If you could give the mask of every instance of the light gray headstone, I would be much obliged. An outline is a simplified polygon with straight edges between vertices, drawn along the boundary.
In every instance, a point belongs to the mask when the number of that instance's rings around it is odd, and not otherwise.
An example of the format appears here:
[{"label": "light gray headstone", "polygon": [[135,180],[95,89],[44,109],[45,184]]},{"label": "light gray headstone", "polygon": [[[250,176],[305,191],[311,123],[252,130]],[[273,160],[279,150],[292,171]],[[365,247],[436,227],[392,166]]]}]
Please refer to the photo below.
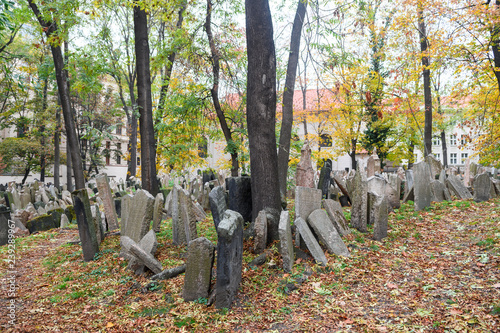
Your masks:
[{"label": "light gray headstone", "polygon": [[102,201],[109,229],[114,230],[119,228],[118,220],[115,208],[114,199],[112,195],[109,183],[106,174],[100,174],[95,177],[96,181],[98,190],[98,194]]},{"label": "light gray headstone", "polygon": [[67,227],[69,225],[69,221],[67,216],[65,215],[67,214],[62,214],[61,216],[61,220],[60,227],[61,229]]},{"label": "light gray headstone", "polygon": [[[150,255],[155,256],[157,249],[157,239],[154,230],[150,230],[141,240],[137,245],[147,253],[152,254]],[[145,266],[141,263],[142,262],[130,254],[127,255],[130,257],[129,263],[127,268],[135,272],[136,276],[137,275],[143,274]]]},{"label": "light gray headstone", "polygon": [[474,178],[473,186],[474,190],[474,201],[478,202],[487,201],[491,198],[491,181],[489,176],[486,172],[478,175],[477,174]]},{"label": "light gray headstone", "polygon": [[129,203],[128,211],[128,215],[121,235],[129,237],[135,242],[139,242],[146,234],[149,231],[151,222],[153,217],[153,213],[154,197],[148,192],[144,190],[138,190]]},{"label": "light gray headstone", "polygon": [[160,231],[160,225],[162,218],[163,215],[163,211],[164,197],[162,193],[158,193],[156,197],[155,198],[153,212],[153,229],[156,233]]},{"label": "light gray headstone", "polygon": [[414,163],[413,169],[414,173],[414,195],[415,199],[414,202],[415,210],[418,211],[422,210],[429,206],[430,206],[432,197],[431,188],[429,185],[431,177],[429,167],[426,162]]},{"label": "light gray headstone", "polygon": [[388,221],[388,206],[386,198],[383,196],[376,196],[373,208],[374,220],[374,240],[381,241],[382,239],[387,237]]},{"label": "light gray headstone", "polygon": [[136,258],[141,264],[149,268],[153,273],[157,274],[162,271],[162,266],[160,262],[149,253],[148,253],[138,246],[139,245],[130,238],[126,236],[121,236],[121,244],[125,252]]},{"label": "light gray headstone", "polygon": [[255,230],[254,245],[254,252],[258,254],[262,253],[266,249],[267,241],[267,231],[268,223],[266,215],[266,211],[262,210],[259,213],[255,221],[254,230]]},{"label": "light gray headstone", "polygon": [[367,232],[367,182],[364,173],[360,172],[359,166],[352,180],[351,187],[352,185],[351,203],[352,201],[351,214],[351,223],[354,228],[361,232]]},{"label": "light gray headstone", "polygon": [[295,224],[306,245],[314,259],[322,265],[326,265],[328,261],[324,253],[319,244],[312,233],[307,224],[300,216],[295,220]]},{"label": "light gray headstone", "polygon": [[188,246],[185,277],[184,278],[184,282],[183,297],[185,301],[193,301],[200,298],[208,298],[211,281],[215,247],[209,240],[204,237],[200,237],[191,241]]},{"label": "light gray headstone", "polygon": [[451,174],[447,177],[446,182],[446,184],[450,192],[460,199],[468,199],[472,198],[472,196],[468,189],[466,188],[461,180],[455,175]]},{"label": "light gray headstone", "polygon": [[348,223],[343,213],[342,207],[339,202],[329,199],[324,199],[323,202],[323,207],[326,211],[329,217],[337,231],[342,237],[351,233]]},{"label": "light gray headstone", "polygon": [[313,229],[320,240],[326,247],[330,253],[332,253],[341,256],[349,257],[350,253],[342,240],[327,214],[323,209],[319,209],[312,212],[309,216],[307,220],[309,224]]},{"label": "light gray headstone", "polygon": [[445,192],[446,187],[441,182],[437,180],[434,180],[430,182],[430,184],[432,192],[432,201],[439,202],[446,200],[444,190]]},{"label": "light gray headstone", "polygon": [[280,253],[282,257],[283,263],[283,270],[286,272],[291,272],[294,262],[294,252],[292,240],[292,236],[290,224],[289,211],[282,211],[280,217],[279,227],[278,229],[280,241]]},{"label": "light gray headstone", "polygon": [[178,192],[179,196],[179,201],[181,217],[181,223],[183,223],[186,240],[186,245],[192,240],[198,238],[197,234],[197,230],[196,219],[193,212],[193,206],[192,201],[189,194],[186,190],[182,190]]}]

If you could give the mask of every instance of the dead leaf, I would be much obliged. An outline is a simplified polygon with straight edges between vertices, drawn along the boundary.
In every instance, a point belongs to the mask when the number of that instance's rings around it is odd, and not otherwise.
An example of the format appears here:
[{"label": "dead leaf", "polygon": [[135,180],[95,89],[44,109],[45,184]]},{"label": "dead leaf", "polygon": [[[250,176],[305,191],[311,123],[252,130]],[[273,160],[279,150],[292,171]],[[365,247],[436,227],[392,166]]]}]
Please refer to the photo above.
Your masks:
[{"label": "dead leaf", "polygon": [[115,326],[115,324],[111,322],[108,322],[106,326],[106,328],[110,328]]},{"label": "dead leaf", "polygon": [[387,283],[387,284],[386,286],[391,289],[396,289],[399,287],[395,284],[391,283]]}]

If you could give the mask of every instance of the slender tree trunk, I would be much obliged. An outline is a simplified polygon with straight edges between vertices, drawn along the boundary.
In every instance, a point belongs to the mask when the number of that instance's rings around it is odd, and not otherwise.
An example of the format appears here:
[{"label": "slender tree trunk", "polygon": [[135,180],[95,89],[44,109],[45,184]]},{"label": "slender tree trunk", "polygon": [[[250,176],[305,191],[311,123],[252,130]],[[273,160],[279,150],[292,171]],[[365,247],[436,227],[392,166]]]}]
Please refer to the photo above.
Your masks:
[{"label": "slender tree trunk", "polygon": [[446,135],[444,130],[442,130],[440,134],[441,138],[442,147],[443,161],[443,166],[446,167],[448,166],[447,152]]},{"label": "slender tree trunk", "polygon": [[[233,141],[231,131],[228,125],[223,111],[220,104],[218,91],[219,87],[220,60],[219,53],[216,47],[211,28],[211,22],[212,4],[211,0],[207,0],[207,9],[206,20],[204,26],[208,39],[211,51],[211,57],[213,77],[214,82],[211,91],[212,101],[223,133],[228,146],[230,146]],[[239,168],[238,152],[235,150],[230,151],[231,159],[231,177],[237,177]]]},{"label": "slender tree trunk", "polygon": [[409,154],[408,169],[412,169],[415,161],[414,156],[414,150],[415,146],[413,142],[414,141],[411,141],[409,147]]},{"label": "slender tree trunk", "polygon": [[293,99],[297,68],[299,58],[301,34],[307,4],[307,0],[299,0],[292,28],[289,56],[283,96],[282,121],[279,140],[278,161],[278,167],[280,190],[282,201],[286,196],[288,166],[290,151],[290,145],[293,120]]},{"label": "slender tree trunk", "polygon": [[[275,130],[276,102],[276,61],[273,34],[272,18],[267,0],[245,0],[248,63],[247,80],[247,120],[250,154],[251,184],[252,190],[253,220],[263,208],[269,208],[279,221],[280,203]],[[268,241],[278,239],[278,223],[268,226]]]},{"label": "slender tree trunk", "polygon": [[357,165],[356,158],[356,150],[357,140],[355,139],[351,139],[351,151],[350,155],[351,159],[351,168],[352,170],[356,170]]},{"label": "slender tree trunk", "polygon": [[29,175],[31,168],[30,166],[29,166],[25,168],[25,173],[22,180],[22,185],[24,185],[26,181],[26,180]]},{"label": "slender tree trunk", "polygon": [[141,147],[141,175],[143,188],[149,192],[155,197],[158,192],[158,183],[156,175],[156,150],[152,112],[151,82],[150,75],[149,44],[148,37],[147,14],[136,2],[134,5],[134,21],[135,43],[136,62],[137,74],[137,87],[138,95],[137,102],[140,114],[139,123],[140,121]]},{"label": "slender tree trunk", "polygon": [[[496,22],[491,29],[491,41],[492,49],[494,64],[494,74],[497,80],[498,88],[500,91],[500,25]],[[495,0],[495,7],[496,15],[498,18],[498,12],[500,5],[500,0]],[[490,0],[487,0],[486,4],[490,4]]]},{"label": "slender tree trunk", "polygon": [[[128,149],[130,158],[127,169],[127,174],[126,178],[128,181],[131,177],[135,177],[137,172],[137,136],[138,132],[137,119],[134,113],[133,109],[129,117],[127,117],[128,127],[127,129],[129,137],[129,142]],[[133,107],[136,106],[134,102]]]},{"label": "slender tree trunk", "polygon": [[[67,154],[66,158],[67,162],[66,164],[67,168],[66,172],[67,186],[68,191],[72,192],[74,190],[73,181],[72,158],[71,160],[69,141],[70,140],[66,139],[66,154]],[[64,55],[65,65],[67,66],[69,62],[69,48],[68,41],[64,40]],[[69,78],[67,81],[67,85],[69,94],[71,94],[70,83]],[[73,108],[71,108],[71,114],[74,120],[75,115],[74,114]]]},{"label": "slender tree trunk", "polygon": [[[83,189],[85,185],[82,162],[79,150],[79,145],[75,127],[75,123],[71,111],[69,93],[67,81],[67,74],[64,68],[64,60],[60,46],[51,45],[51,50],[53,57],[55,69],[57,85],[63,111],[63,115],[66,129],[67,137],[69,144],[73,167],[73,171],[75,178],[75,184],[77,189]],[[36,4],[32,0],[28,0],[29,5],[49,38],[54,34],[57,33],[57,25],[53,22],[46,22],[43,18]]]},{"label": "slender tree trunk", "polygon": [[61,118],[59,109],[57,109],[56,112],[56,126],[54,134],[54,185],[58,190],[60,187],[60,142]]},{"label": "slender tree trunk", "polygon": [[423,10],[419,4],[418,15],[418,22],[420,39],[421,55],[421,60],[423,68],[424,93],[425,111],[424,143],[425,149],[425,156],[426,156],[432,153],[432,100],[431,89],[429,61],[429,57],[427,53],[428,45],[425,23],[424,19]]},{"label": "slender tree trunk", "polygon": [[[46,142],[45,137],[45,118],[40,119],[41,123],[40,128],[41,142],[42,150],[40,158],[40,181],[45,183],[46,161],[45,146]],[[46,77],[43,82],[44,86],[43,85],[42,102],[42,110],[43,114],[47,109],[48,105],[48,77]]]}]

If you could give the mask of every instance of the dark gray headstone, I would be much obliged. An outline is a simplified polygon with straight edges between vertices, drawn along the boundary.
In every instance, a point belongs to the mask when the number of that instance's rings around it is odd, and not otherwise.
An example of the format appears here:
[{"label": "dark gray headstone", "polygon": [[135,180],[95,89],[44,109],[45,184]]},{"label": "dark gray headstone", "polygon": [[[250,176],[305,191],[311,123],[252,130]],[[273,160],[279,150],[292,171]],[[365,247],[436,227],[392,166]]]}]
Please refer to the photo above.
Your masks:
[{"label": "dark gray headstone", "polygon": [[230,308],[239,287],[241,281],[242,265],[243,243],[243,218],[240,213],[230,210],[226,210],[222,219],[217,229],[218,236],[217,251],[217,269],[216,292],[216,308]]},{"label": "dark gray headstone", "polygon": [[252,207],[251,184],[251,178],[246,176],[240,177],[230,177],[226,179],[226,187],[228,191],[228,209],[239,212],[242,216],[245,222],[252,221]]},{"label": "dark gray headstone", "polygon": [[209,196],[210,207],[212,214],[215,227],[217,229],[218,225],[223,217],[224,212],[228,209],[227,204],[226,195],[224,190],[222,186],[217,186],[210,191]]},{"label": "dark gray headstone", "polygon": [[156,233],[160,231],[160,225],[163,215],[163,211],[164,197],[163,193],[158,193],[156,197],[155,198],[153,212],[153,229]]},{"label": "dark gray headstone", "polygon": [[0,246],[7,244],[9,239],[8,234],[9,236],[9,226],[10,214],[10,210],[8,210],[6,206],[2,205],[0,205]]},{"label": "dark gray headstone", "polygon": [[188,245],[187,259],[186,264],[186,269],[184,281],[183,297],[185,301],[193,301],[200,298],[208,298],[208,295],[211,282],[212,273],[212,269],[214,261],[214,255],[215,247],[209,240],[204,237],[200,237],[191,241]]}]

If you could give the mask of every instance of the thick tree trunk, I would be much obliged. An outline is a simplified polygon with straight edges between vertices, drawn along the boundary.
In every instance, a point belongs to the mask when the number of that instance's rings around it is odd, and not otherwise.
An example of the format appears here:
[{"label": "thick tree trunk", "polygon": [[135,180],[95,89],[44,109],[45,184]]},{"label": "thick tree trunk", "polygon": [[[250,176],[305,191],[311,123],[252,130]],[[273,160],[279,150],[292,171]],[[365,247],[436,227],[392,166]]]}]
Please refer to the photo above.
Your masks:
[{"label": "thick tree trunk", "polygon": [[[267,0],[245,0],[248,63],[247,82],[247,121],[249,141],[252,196],[253,209],[252,214],[253,220],[263,208],[269,208],[273,214],[279,215],[281,209],[278,176],[275,128],[276,102],[276,61],[273,34],[272,18]],[[268,240],[278,239],[277,224],[268,226]]]},{"label": "thick tree trunk", "polygon": [[[71,113],[70,100],[67,79],[67,74],[64,68],[64,61],[61,49],[61,47],[57,45],[51,45],[51,50],[55,68],[56,78],[61,105],[63,110],[63,114],[73,167],[73,171],[75,179],[75,185],[77,189],[83,189],[85,185],[82,162],[80,154],[78,139],[76,134],[75,123]],[[39,22],[44,29],[48,37],[57,32],[57,25],[53,22],[46,22],[43,18],[37,6],[32,0],[28,0],[28,2]]]},{"label": "thick tree trunk", "polygon": [[137,89],[138,95],[137,102],[140,114],[139,118],[141,139],[141,169],[142,187],[156,197],[158,190],[158,183],[156,175],[156,150],[152,112],[152,106],[149,49],[147,18],[147,12],[136,3],[134,5],[134,21],[135,43],[136,62],[137,74]]},{"label": "thick tree trunk", "polygon": [[295,84],[297,68],[299,58],[301,34],[307,3],[307,1],[299,0],[297,9],[292,28],[289,57],[285,82],[285,89],[283,95],[282,122],[280,131],[278,157],[278,167],[280,190],[280,194],[282,198],[286,198],[287,179],[290,150],[290,144],[293,121],[293,99]]},{"label": "thick tree trunk", "polygon": [[428,47],[428,43],[424,18],[423,9],[419,7],[418,12],[418,21],[420,40],[421,54],[421,58],[423,69],[424,92],[425,112],[424,142],[425,150],[425,156],[426,156],[432,153],[432,103],[431,86],[430,77],[429,58],[427,52]]},{"label": "thick tree trunk", "polygon": [[[208,39],[211,51],[211,57],[213,78],[214,82],[211,91],[212,101],[223,133],[228,147],[233,142],[231,130],[228,125],[223,111],[220,104],[218,91],[219,87],[220,60],[219,53],[216,47],[211,28],[211,20],[212,4],[211,0],[207,0],[207,13],[204,26]],[[238,159],[238,152],[234,150],[230,151],[231,159],[231,177],[238,177],[239,162]]]}]

